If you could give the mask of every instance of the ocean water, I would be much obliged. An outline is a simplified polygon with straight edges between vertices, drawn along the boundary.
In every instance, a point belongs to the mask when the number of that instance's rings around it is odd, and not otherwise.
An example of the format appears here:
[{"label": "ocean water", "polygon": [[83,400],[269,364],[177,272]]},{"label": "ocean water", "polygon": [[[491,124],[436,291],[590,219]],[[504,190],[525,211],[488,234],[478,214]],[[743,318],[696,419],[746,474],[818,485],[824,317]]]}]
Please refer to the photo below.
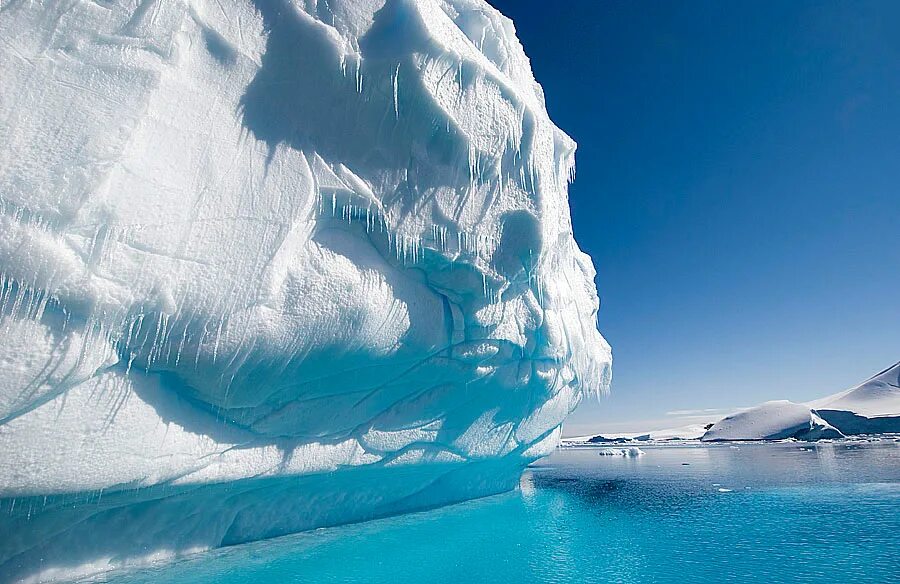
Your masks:
[{"label": "ocean water", "polygon": [[884,583],[900,581],[900,442],[884,441],[873,443],[770,444],[643,447],[646,454],[637,458],[599,455],[597,449],[562,449],[526,471],[518,491],[435,510],[238,546],[144,571],[109,575],[104,580],[118,584],[415,583],[512,583],[789,582]]}]

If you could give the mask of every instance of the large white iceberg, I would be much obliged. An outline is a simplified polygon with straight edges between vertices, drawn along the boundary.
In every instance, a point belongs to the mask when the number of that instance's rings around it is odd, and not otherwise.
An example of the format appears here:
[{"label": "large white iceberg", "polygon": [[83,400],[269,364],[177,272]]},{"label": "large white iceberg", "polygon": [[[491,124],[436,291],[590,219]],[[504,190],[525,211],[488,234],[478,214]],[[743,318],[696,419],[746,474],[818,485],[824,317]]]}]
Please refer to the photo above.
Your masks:
[{"label": "large white iceberg", "polygon": [[592,263],[573,240],[567,197],[576,145],[551,122],[512,23],[481,0],[247,0],[235,2],[124,0],[117,2],[12,2],[0,7],[0,437],[0,580],[67,577],[280,534],[426,507],[513,488],[521,467],[555,447],[562,421],[584,395],[608,387],[611,351],[596,329],[597,300]]}]

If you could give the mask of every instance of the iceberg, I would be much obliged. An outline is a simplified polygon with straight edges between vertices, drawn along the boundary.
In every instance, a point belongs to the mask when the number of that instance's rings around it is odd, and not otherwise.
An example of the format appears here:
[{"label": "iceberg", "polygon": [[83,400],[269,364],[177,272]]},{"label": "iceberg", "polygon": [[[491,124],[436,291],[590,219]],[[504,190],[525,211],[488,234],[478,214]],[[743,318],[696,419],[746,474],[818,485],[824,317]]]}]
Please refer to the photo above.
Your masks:
[{"label": "iceberg", "polygon": [[573,176],[575,143],[552,123],[511,21],[480,0],[238,0],[234,2],[127,0],[120,2],[11,2],[0,10],[0,331],[0,581],[70,578],[293,532],[421,509],[512,489],[525,465],[555,448],[563,420],[584,396],[606,391],[610,378],[611,350],[598,331],[594,267],[573,238],[566,191]]}]

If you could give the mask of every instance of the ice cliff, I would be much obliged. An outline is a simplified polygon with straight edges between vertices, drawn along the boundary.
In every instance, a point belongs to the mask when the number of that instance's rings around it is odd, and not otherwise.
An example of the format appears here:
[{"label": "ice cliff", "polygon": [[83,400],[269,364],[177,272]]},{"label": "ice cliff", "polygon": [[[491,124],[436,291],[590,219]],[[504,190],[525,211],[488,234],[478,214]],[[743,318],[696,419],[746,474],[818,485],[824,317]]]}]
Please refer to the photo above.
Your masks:
[{"label": "ice cliff", "polygon": [[597,330],[594,268],[573,240],[567,197],[576,145],[551,121],[511,22],[481,0],[111,0],[44,2],[11,0],[0,6],[0,539],[0,581],[65,578],[241,542],[441,504],[513,488],[521,467],[555,447],[561,422],[583,396],[609,385],[610,349]]}]

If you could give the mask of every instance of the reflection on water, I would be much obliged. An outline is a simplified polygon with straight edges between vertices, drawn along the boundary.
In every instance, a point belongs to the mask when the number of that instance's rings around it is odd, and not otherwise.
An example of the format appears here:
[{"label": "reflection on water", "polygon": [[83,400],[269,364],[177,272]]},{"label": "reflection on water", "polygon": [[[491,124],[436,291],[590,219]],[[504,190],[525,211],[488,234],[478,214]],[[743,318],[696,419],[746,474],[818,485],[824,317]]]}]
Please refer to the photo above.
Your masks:
[{"label": "reflection on water", "polygon": [[776,444],[645,447],[646,455],[638,458],[600,456],[592,449],[560,450],[525,473],[517,492],[427,512],[271,540],[214,552],[161,568],[109,577],[109,581],[129,584],[359,582],[373,583],[434,582],[765,582],[900,582],[900,558],[894,537],[900,530],[900,443],[886,441],[869,444]]}]

